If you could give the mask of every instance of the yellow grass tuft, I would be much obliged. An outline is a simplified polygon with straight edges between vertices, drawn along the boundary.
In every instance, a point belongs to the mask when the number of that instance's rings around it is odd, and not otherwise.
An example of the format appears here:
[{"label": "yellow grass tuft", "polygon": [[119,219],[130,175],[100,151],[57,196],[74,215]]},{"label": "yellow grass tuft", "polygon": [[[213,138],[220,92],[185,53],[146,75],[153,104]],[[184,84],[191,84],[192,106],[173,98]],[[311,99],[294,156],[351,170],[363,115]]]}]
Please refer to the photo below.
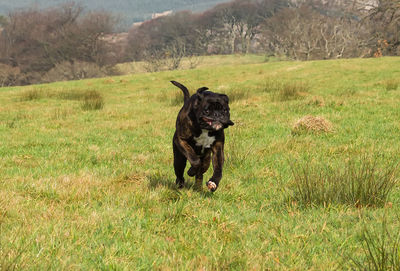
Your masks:
[{"label": "yellow grass tuft", "polygon": [[319,134],[320,133],[324,133],[331,132],[333,129],[333,125],[327,120],[322,117],[316,116],[318,117],[310,116],[312,115],[307,115],[297,121],[292,128],[292,134],[297,135],[298,135],[310,132]]}]

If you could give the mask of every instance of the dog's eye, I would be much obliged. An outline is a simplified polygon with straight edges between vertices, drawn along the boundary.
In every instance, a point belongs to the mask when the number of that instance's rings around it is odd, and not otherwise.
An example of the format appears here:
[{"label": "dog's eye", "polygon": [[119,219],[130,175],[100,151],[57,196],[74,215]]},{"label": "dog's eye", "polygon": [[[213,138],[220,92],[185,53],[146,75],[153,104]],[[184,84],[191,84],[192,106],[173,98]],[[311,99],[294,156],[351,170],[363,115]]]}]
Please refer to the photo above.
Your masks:
[{"label": "dog's eye", "polygon": [[210,110],[209,109],[205,109],[204,112],[205,114],[209,114],[210,112]]}]

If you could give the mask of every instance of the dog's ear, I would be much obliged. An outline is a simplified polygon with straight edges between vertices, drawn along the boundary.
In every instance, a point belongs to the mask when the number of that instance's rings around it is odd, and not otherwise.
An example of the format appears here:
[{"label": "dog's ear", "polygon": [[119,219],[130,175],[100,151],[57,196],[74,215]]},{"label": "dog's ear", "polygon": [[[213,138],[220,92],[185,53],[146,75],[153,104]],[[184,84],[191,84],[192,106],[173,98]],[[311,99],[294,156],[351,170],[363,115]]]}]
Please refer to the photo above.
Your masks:
[{"label": "dog's ear", "polygon": [[228,122],[224,124],[224,128],[229,128],[227,127],[232,126],[235,124],[230,120],[228,120]]},{"label": "dog's ear", "polygon": [[197,108],[200,102],[203,100],[204,96],[204,91],[208,90],[208,88],[206,87],[201,87],[203,88],[199,88],[196,93],[196,99],[194,103],[194,107]]},{"label": "dog's ear", "polygon": [[200,96],[202,97],[204,92],[205,91],[209,89],[206,87],[201,87],[203,88],[199,88],[196,93]]},{"label": "dog's ear", "polygon": [[229,99],[227,95],[223,94],[219,94],[222,99],[228,104],[229,104]]}]

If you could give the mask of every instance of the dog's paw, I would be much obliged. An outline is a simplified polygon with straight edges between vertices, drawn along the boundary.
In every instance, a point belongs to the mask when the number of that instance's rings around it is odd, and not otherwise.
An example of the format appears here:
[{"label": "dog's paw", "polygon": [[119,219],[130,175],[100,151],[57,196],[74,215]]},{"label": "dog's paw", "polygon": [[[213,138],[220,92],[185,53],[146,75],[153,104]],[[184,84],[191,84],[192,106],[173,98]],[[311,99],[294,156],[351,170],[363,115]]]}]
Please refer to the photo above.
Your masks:
[{"label": "dog's paw", "polygon": [[194,168],[193,166],[191,167],[190,168],[187,172],[188,176],[192,177],[196,175],[197,171],[197,168]]},{"label": "dog's paw", "polygon": [[185,183],[184,179],[176,179],[176,184],[179,189],[183,188],[184,187],[184,183]]},{"label": "dog's paw", "polygon": [[193,184],[193,189],[196,191],[202,191],[202,181],[195,181],[194,186]]},{"label": "dog's paw", "polygon": [[206,184],[208,189],[212,192],[216,191],[217,187],[217,185],[212,181],[208,181]]}]

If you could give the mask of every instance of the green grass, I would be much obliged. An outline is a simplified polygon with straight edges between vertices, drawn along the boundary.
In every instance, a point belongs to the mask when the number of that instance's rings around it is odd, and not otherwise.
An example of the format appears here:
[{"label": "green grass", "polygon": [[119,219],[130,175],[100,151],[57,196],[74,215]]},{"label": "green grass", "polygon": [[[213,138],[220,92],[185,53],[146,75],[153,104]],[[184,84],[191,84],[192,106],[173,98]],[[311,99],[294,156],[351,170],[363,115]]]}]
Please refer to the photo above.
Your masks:
[{"label": "green grass", "polygon": [[350,263],[349,267],[353,270],[372,270],[377,271],[400,270],[400,235],[398,230],[394,235],[387,225],[385,213],[382,220],[382,224],[377,230],[376,228],[372,229],[365,225],[361,238],[363,245],[362,247],[365,257],[357,259],[349,255]]},{"label": "green grass", "polygon": [[[277,59],[272,58],[268,58],[262,55],[224,55],[220,56],[207,56],[187,58],[183,58],[179,68],[180,69],[184,70],[196,68],[201,68],[221,66],[230,65],[236,65],[251,64],[262,63],[268,61],[276,61]],[[123,74],[142,73],[147,73],[149,69],[149,65],[152,66],[151,64],[143,62],[132,62],[130,63],[126,63],[118,64],[116,67],[119,72]],[[159,67],[153,67],[161,70],[166,70],[169,68],[166,66]]]},{"label": "green grass", "polygon": [[[369,207],[337,201],[309,206],[301,204],[296,199],[291,163],[296,160],[300,168],[314,162],[332,169],[339,169],[349,160],[356,160],[363,154],[380,157],[377,172],[397,162],[400,152],[399,138],[400,134],[400,91],[388,91],[386,83],[400,77],[400,58],[359,59],[300,62],[241,62],[234,56],[213,57],[214,64],[188,70],[136,74],[117,77],[0,89],[0,269],[57,270],[306,270],[349,270],[353,262],[359,262],[368,257],[365,253],[365,224],[370,229],[380,227],[385,212],[387,229],[396,237],[399,230],[400,192],[398,182],[380,205]],[[180,90],[170,84],[171,79],[187,85],[192,92],[199,87],[208,86],[211,90],[231,95],[231,116],[235,124],[226,131],[226,160],[223,178],[217,193],[193,191],[193,178],[183,190],[175,190],[171,141],[178,111]],[[321,116],[329,120],[335,128],[331,133],[292,135],[291,129],[296,121],[306,115]],[[272,78],[284,86],[307,86],[299,90],[301,98],[275,99],[276,91],[267,90]],[[84,110],[82,103],[87,91],[96,91],[102,98],[104,107],[99,110]],[[210,170],[204,180],[212,175]]]}]

